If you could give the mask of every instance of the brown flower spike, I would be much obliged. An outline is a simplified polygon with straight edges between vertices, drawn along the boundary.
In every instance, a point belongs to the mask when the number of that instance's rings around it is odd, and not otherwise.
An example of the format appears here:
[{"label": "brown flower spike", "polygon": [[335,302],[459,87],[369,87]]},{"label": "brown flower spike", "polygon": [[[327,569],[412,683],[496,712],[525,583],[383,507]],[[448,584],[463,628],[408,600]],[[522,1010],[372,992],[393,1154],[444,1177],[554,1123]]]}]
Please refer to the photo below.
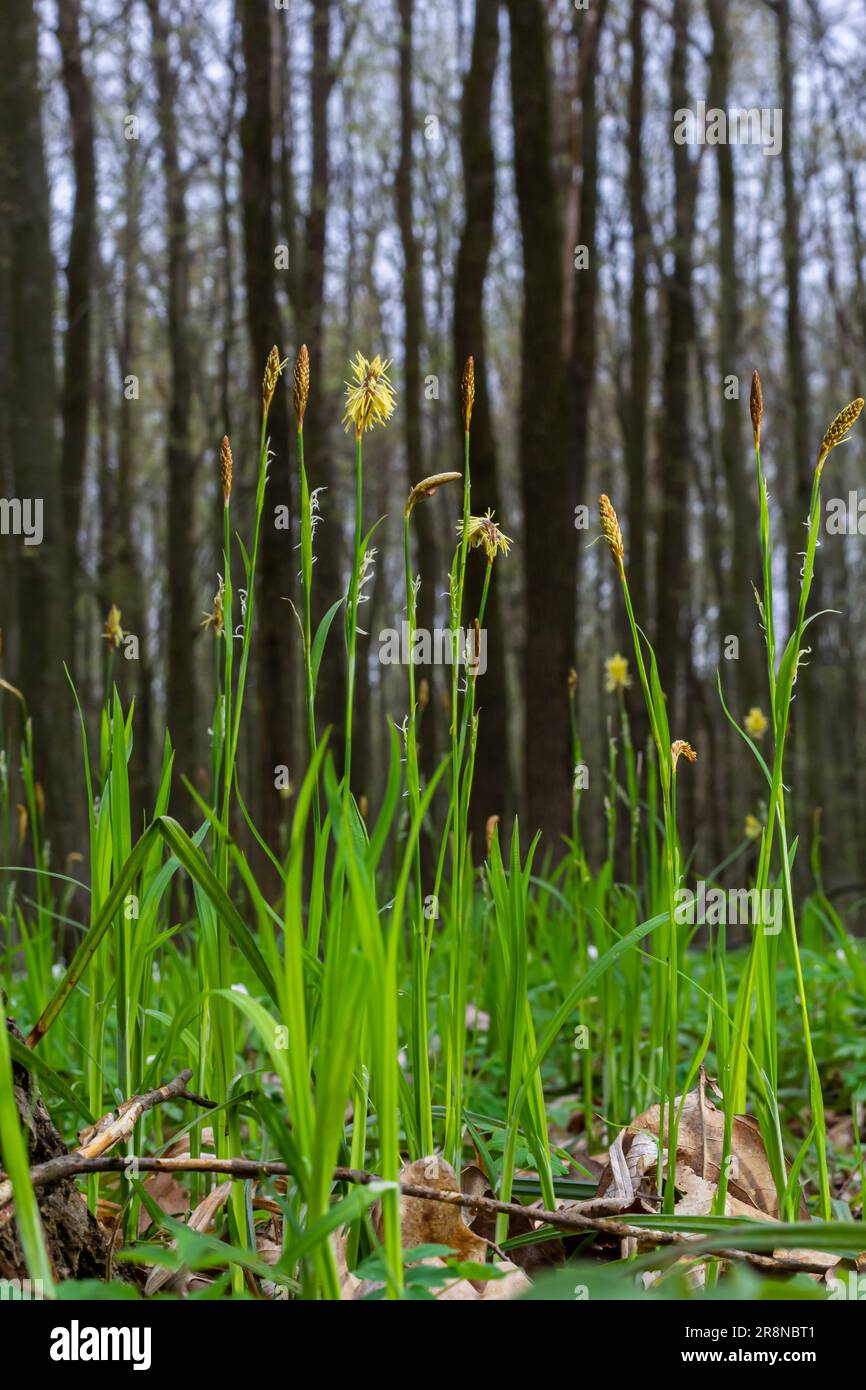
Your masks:
[{"label": "brown flower spike", "polygon": [[302,344],[298,352],[294,370],[293,389],[293,398],[298,430],[302,430],[304,418],[309,396],[310,378],[310,372],[309,353],[306,344]]},{"label": "brown flower spike", "polygon": [[599,501],[599,519],[602,533],[621,576],[624,574],[624,549],[622,533],[615,510],[607,494],[601,494]]},{"label": "brown flower spike", "polygon": [[857,398],[838,413],[824,435],[816,464],[819,473],[823,468],[824,463],[831,450],[845,439],[850,429],[859,417],[864,405],[864,398]]},{"label": "brown flower spike", "polygon": [[220,455],[221,479],[225,506],[228,506],[232,487],[233,475],[233,456],[228,436],[224,436],[221,444]]},{"label": "brown flower spike", "polygon": [[756,450],[760,449],[761,437],[761,427],[763,411],[762,382],[759,373],[755,369],[752,380],[750,399],[750,411],[753,429],[754,442]]},{"label": "brown flower spike", "polygon": [[461,385],[462,418],[465,432],[469,433],[473,407],[475,399],[475,370],[474,357],[470,356],[467,360],[464,368]]},{"label": "brown flower spike", "polygon": [[697,754],[688,742],[683,740],[675,740],[671,746],[672,770],[675,774],[678,760],[682,754],[691,764],[697,761]]},{"label": "brown flower spike", "polygon": [[275,388],[278,380],[286,364],[287,359],[280,360],[279,349],[274,345],[271,349],[268,357],[263,378],[262,389],[263,404],[265,413],[269,411]]}]

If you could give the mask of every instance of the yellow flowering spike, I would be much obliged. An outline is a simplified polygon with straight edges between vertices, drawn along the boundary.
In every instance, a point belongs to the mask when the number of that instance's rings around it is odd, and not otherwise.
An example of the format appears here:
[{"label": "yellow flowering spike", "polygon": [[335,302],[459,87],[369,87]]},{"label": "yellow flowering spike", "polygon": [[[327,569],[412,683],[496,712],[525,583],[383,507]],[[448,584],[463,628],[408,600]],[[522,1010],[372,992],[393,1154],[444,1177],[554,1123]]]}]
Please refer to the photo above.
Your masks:
[{"label": "yellow flowering spike", "polygon": [[754,739],[758,739],[762,738],[768,727],[768,721],[762,710],[758,707],[751,707],[744,721],[744,727],[747,734]]},{"label": "yellow flowering spike", "polygon": [[[467,526],[467,543],[472,548],[484,548],[489,562],[493,561],[500,550],[507,556],[512,543],[511,539],[502,533],[494,519],[494,513],[489,508],[484,517],[469,516]],[[463,535],[463,526],[461,521],[456,528],[458,536]]]},{"label": "yellow flowering spike", "polygon": [[672,770],[676,774],[677,763],[681,755],[685,756],[687,760],[692,763],[696,762],[697,758],[697,754],[688,742],[684,740],[677,740],[672,743],[671,748]]},{"label": "yellow flowering spike", "polygon": [[617,653],[605,661],[605,688],[608,693],[616,693],[629,688],[632,684],[627,658]]},{"label": "yellow flowering spike", "polygon": [[752,840],[759,838],[762,832],[762,824],[754,814],[748,814],[745,819],[744,828],[744,832],[747,839]]},{"label": "yellow flowering spike", "polygon": [[121,625],[121,613],[116,605],[112,604],[103,627],[103,638],[109,647],[119,648],[124,639],[124,635]]},{"label": "yellow flowering spike", "polygon": [[385,425],[395,411],[396,399],[388,374],[390,361],[383,362],[378,354],[370,361],[357,351],[355,361],[350,364],[354,382],[346,382],[346,412],[342,420],[347,430],[354,424],[357,438],[377,424]]}]

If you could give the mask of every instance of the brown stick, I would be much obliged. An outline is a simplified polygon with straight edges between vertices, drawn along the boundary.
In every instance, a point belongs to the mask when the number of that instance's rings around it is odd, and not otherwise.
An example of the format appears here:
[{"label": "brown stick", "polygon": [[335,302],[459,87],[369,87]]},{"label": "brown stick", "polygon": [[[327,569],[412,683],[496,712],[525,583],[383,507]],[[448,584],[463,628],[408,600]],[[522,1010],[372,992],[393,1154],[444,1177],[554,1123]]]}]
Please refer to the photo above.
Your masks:
[{"label": "brown stick", "polygon": [[[67,1155],[63,1155],[43,1166],[49,1166],[53,1163],[70,1163],[95,1160],[118,1143],[130,1137],[142,1115],[158,1104],[181,1096],[192,1075],[191,1069],[184,1069],[173,1081],[139,1096],[134,1096],[121,1104],[116,1112],[109,1112],[81,1134],[79,1148]],[[8,1178],[0,1181],[0,1222],[6,1217],[2,1210],[12,1199],[12,1184]],[[87,1170],[71,1166],[52,1181]]]},{"label": "brown stick", "polygon": [[[31,1169],[31,1181],[36,1188],[76,1175],[113,1172],[154,1172],[212,1172],[239,1179],[292,1175],[288,1165],[278,1161],[258,1161],[245,1158],[118,1158],[100,1157],[89,1159],[72,1154],[49,1160]],[[591,1217],[568,1210],[550,1211],[495,1199],[402,1182],[399,1189],[404,1196],[453,1205],[494,1215],[500,1213],[525,1217],[563,1231],[591,1231],[619,1238],[632,1238],[646,1245],[700,1245],[693,1238],[678,1232],[653,1231],[610,1218]],[[707,1252],[695,1251],[695,1258],[705,1253],[727,1260],[741,1260],[768,1271],[826,1273],[827,1266],[816,1261],[794,1260],[731,1249]],[[367,1185],[384,1182],[377,1174],[338,1166],[333,1173],[333,1181]]]}]

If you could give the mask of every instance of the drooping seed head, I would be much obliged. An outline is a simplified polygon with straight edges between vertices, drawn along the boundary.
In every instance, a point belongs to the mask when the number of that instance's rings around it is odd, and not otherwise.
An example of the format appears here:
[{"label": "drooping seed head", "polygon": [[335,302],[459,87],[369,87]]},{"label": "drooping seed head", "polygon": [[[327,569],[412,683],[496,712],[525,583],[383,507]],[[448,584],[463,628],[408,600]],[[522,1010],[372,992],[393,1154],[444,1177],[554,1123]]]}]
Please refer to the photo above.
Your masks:
[{"label": "drooping seed head", "polygon": [[475,399],[475,370],[474,357],[470,355],[466,362],[462,376],[461,391],[462,418],[465,432],[468,433],[470,429],[472,412]]},{"label": "drooping seed head", "polygon": [[452,471],[432,475],[424,479],[413,487],[409,495],[405,510],[405,517],[409,516],[418,501],[434,496],[439,487],[453,481],[461,480],[463,474]]},{"label": "drooping seed head", "polygon": [[761,439],[761,427],[763,411],[762,382],[759,373],[755,369],[752,379],[750,399],[750,411],[752,423],[755,448],[759,450]]},{"label": "drooping seed head", "polygon": [[425,677],[420,680],[417,693],[417,707],[420,713],[426,709],[429,704],[430,696],[430,687],[428,679]]},{"label": "drooping seed head", "polygon": [[599,501],[599,515],[601,530],[620,575],[624,575],[624,549],[622,533],[615,510],[607,494],[601,494]]},{"label": "drooping seed head", "polygon": [[864,398],[857,398],[838,413],[824,435],[818,457],[817,464],[818,471],[822,470],[825,461],[830,452],[847,437],[848,432],[859,417],[864,405]]},{"label": "drooping seed head", "polygon": [[353,424],[359,440],[364,432],[378,424],[386,425],[393,413],[396,405],[396,398],[388,375],[389,361],[383,361],[378,354],[371,360],[367,360],[358,350],[355,360],[350,364],[354,382],[346,382],[346,411],[342,421],[348,430]]},{"label": "drooping seed head", "polygon": [[569,669],[567,680],[567,684],[569,696],[573,697],[577,688],[578,679],[576,670],[573,667]]},{"label": "drooping seed head", "polygon": [[677,763],[681,755],[686,757],[687,761],[694,763],[697,759],[697,754],[688,742],[683,740],[677,740],[672,743],[671,748],[672,770],[676,774]]},{"label": "drooping seed head", "polygon": [[221,478],[225,507],[229,504],[233,478],[233,457],[230,442],[228,436],[224,436],[221,444],[220,457]]},{"label": "drooping seed head", "polygon": [[278,348],[274,344],[269,353],[263,378],[262,389],[263,404],[265,413],[269,411],[275,388],[278,380],[289,359],[280,359]]},{"label": "drooping seed head", "polygon": [[302,429],[306,409],[309,396],[310,378],[310,372],[309,353],[306,344],[302,344],[298,352],[294,370],[293,389],[293,399],[298,431]]}]

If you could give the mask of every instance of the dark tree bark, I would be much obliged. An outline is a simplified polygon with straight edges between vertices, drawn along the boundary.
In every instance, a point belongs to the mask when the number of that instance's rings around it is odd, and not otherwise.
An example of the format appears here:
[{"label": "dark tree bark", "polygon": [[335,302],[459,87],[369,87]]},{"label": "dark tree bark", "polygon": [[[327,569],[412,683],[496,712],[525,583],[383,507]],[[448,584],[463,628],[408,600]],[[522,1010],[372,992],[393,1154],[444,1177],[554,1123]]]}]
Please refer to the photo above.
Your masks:
[{"label": "dark tree bark", "polygon": [[[493,509],[507,533],[508,527],[501,511],[495,440],[491,415],[483,306],[485,283],[493,240],[495,193],[495,162],[491,125],[491,102],[499,48],[499,0],[477,0],[470,63],[464,86],[461,129],[465,216],[457,257],[454,290],[454,401],[460,402],[460,382],[466,360],[471,354],[475,361],[476,397],[472,418],[470,470],[475,511]],[[494,573],[485,622],[487,630],[487,670],[478,687],[477,696],[481,711],[473,797],[472,832],[477,846],[488,815],[503,815],[512,803],[513,789],[508,757],[508,716],[505,669],[505,617],[500,589]],[[480,601],[483,564],[472,564],[467,569],[467,611],[470,622]]]},{"label": "dark tree bark", "polygon": [[[790,425],[791,485],[786,512],[788,563],[788,631],[793,625],[799,600],[801,557],[804,547],[803,521],[808,517],[816,447],[811,438],[809,384],[801,290],[802,256],[800,201],[794,165],[792,132],[795,128],[794,87],[794,64],[791,52],[791,9],[789,0],[779,0],[776,6],[780,95],[785,134],[781,154],[784,208],[782,245],[786,294],[786,330],[787,402]],[[806,796],[812,810],[822,799],[824,757],[821,751],[824,739],[825,722],[820,716],[813,682],[805,681],[797,686],[802,715],[795,723],[796,750],[805,772]],[[826,576],[818,554],[811,603],[814,612],[825,608]],[[824,642],[821,623],[814,624],[810,637],[815,665]]]},{"label": "dark tree bark", "polygon": [[70,582],[75,589],[78,572],[77,538],[81,506],[81,492],[86,458],[91,389],[91,334],[96,245],[96,181],[92,92],[82,62],[79,0],[62,0],[58,5],[58,35],[61,51],[63,80],[69,109],[75,189],[66,272],[67,288],[67,323],[64,344],[64,368],[61,405],[63,431],[61,461],[66,545],[70,561]]},{"label": "dark tree bark", "polygon": [[[687,632],[687,608],[689,581],[688,540],[688,500],[691,450],[689,373],[693,333],[692,271],[695,204],[697,183],[696,172],[686,144],[674,144],[675,219],[672,272],[667,278],[665,293],[667,313],[659,471],[661,510],[656,579],[657,601],[656,646],[662,682],[667,693],[671,726],[676,737]],[[688,106],[687,50],[691,0],[674,0],[672,15],[674,34],[669,86],[673,111]]]},{"label": "dark tree bark", "polygon": [[521,338],[519,450],[524,511],[527,626],[524,657],[526,790],[529,825],[544,829],[547,846],[556,852],[569,815],[569,726],[566,677],[572,660],[576,613],[575,584],[576,544],[573,511],[576,500],[576,479],[566,460],[562,348],[562,270],[560,220],[552,164],[551,87],[545,5],[539,0],[509,0],[515,184],[522,237],[524,278]]},{"label": "dark tree bark", "polygon": [[[292,612],[283,600],[293,592],[291,534],[274,526],[275,508],[283,505],[292,515],[289,475],[289,388],[281,381],[273,397],[268,426],[272,455],[261,536],[259,590],[256,617],[258,631],[254,636],[259,705],[259,771],[262,789],[262,829],[271,842],[277,844],[282,802],[274,789],[275,766],[292,764],[291,703]],[[274,193],[271,13],[269,0],[241,0],[240,13],[245,76],[245,110],[241,122],[242,188],[248,324],[254,385],[257,399],[269,349],[279,339],[280,327],[277,302],[273,208]]]},{"label": "dark tree bark", "polygon": [[177,101],[177,78],[169,52],[169,30],[158,0],[147,0],[152,34],[152,60],[156,78],[157,104],[166,199],[168,272],[167,309],[170,368],[167,457],[168,491],[167,501],[169,614],[168,625],[167,709],[175,752],[176,775],[195,776],[194,712],[196,707],[193,653],[193,637],[196,627],[193,599],[191,521],[194,514],[195,473],[190,434],[192,376],[189,331],[189,284],[190,260],[186,196],[188,183],[180,165]]},{"label": "dark tree bark", "polygon": [[[112,1264],[110,1241],[88,1206],[74,1179],[69,1178],[39,1191],[38,1198],[39,1212],[47,1251],[56,1279],[103,1280]],[[22,1130],[26,1139],[29,1164],[33,1166],[67,1154],[69,1149],[55,1127],[40,1095],[31,1072],[12,1062],[13,1096]],[[16,1222],[12,1220],[0,1224],[0,1279],[27,1279],[27,1267]],[[0,1027],[6,1027],[19,1042],[25,1041],[15,1024],[0,1013]],[[0,1149],[0,1169],[3,1165],[3,1155]],[[120,1277],[126,1277],[121,1266]]]},{"label": "dark tree bark", "polygon": [[648,451],[648,408],[652,350],[648,316],[647,291],[647,272],[651,249],[651,235],[646,205],[645,172],[642,143],[643,139],[645,69],[644,13],[647,0],[632,0],[629,29],[632,57],[628,112],[629,134],[629,204],[632,233],[632,275],[629,308],[629,383],[625,411],[625,453],[627,484],[628,514],[633,523],[629,529],[629,581],[637,611],[644,611],[649,600],[647,564],[647,527],[639,523],[647,517]]},{"label": "dark tree bark", "polygon": [[[753,466],[742,426],[746,400],[722,400],[721,453],[731,529],[730,569],[721,594],[721,638],[735,633],[740,639],[739,658],[735,666],[740,716],[760,698],[760,674],[764,666],[752,587],[759,580],[760,566]],[[732,145],[721,142],[715,147],[718,181],[719,361],[723,378],[735,373],[748,389],[751,373],[740,361],[740,282],[736,241],[736,192]],[[731,52],[726,0],[707,0],[713,35],[708,100],[710,107],[728,110],[730,90]]]},{"label": "dark tree bark", "polygon": [[[309,203],[304,226],[302,271],[298,283],[299,337],[307,343],[310,355],[311,387],[304,432],[306,469],[311,489],[326,487],[322,500],[323,523],[317,528],[315,540],[315,622],[346,589],[346,577],[342,571],[338,475],[330,436],[331,407],[324,378],[324,306],[328,213],[331,185],[328,108],[335,77],[331,60],[332,0],[312,0],[312,67],[310,87],[311,169]],[[332,736],[329,746],[338,767],[342,765],[344,655],[340,634],[342,625],[339,617],[332,627],[321,664],[317,692],[317,717],[320,727],[331,726]]]},{"label": "dark tree bark", "polygon": [[53,329],[54,264],[51,247],[49,194],[43,144],[36,12],[30,0],[12,0],[0,7],[0,204],[2,211],[2,289],[5,389],[9,403],[6,439],[16,497],[43,505],[42,544],[24,546],[24,539],[3,538],[2,545],[16,547],[18,624],[10,622],[5,595],[0,596],[0,628],[17,628],[17,639],[5,670],[26,697],[33,724],[38,776],[44,785],[54,864],[62,868],[65,850],[72,848],[74,819],[69,779],[69,745],[75,725],[61,662],[71,658],[72,615],[68,611],[59,461],[55,432],[56,395]]},{"label": "dark tree bark", "polygon": [[[415,232],[413,197],[415,115],[413,97],[413,38],[414,0],[397,0],[400,34],[399,90],[400,96],[400,156],[395,178],[396,209],[404,261],[403,290],[404,328],[404,377],[403,408],[409,487],[425,476],[422,424],[422,383],[421,354],[424,337],[422,246]],[[419,628],[432,631],[435,623],[437,580],[433,509],[422,505],[413,513],[413,527],[417,548],[417,571],[421,574],[417,619]],[[425,718],[422,728],[427,736],[419,741],[422,766],[429,776],[435,755],[433,739],[433,721]],[[433,688],[433,667],[417,667],[416,680],[426,678]]]},{"label": "dark tree bark", "polygon": [[[568,506],[572,514],[577,500],[585,496],[588,477],[590,414],[595,376],[597,347],[596,308],[600,254],[596,241],[598,203],[599,117],[597,90],[600,39],[607,11],[607,0],[597,0],[591,13],[581,18],[577,90],[581,120],[580,158],[581,162],[580,194],[578,208],[578,246],[588,248],[588,265],[574,269],[572,325],[567,378],[569,413],[571,466],[568,472]],[[631,535],[639,528],[631,526]]]}]

